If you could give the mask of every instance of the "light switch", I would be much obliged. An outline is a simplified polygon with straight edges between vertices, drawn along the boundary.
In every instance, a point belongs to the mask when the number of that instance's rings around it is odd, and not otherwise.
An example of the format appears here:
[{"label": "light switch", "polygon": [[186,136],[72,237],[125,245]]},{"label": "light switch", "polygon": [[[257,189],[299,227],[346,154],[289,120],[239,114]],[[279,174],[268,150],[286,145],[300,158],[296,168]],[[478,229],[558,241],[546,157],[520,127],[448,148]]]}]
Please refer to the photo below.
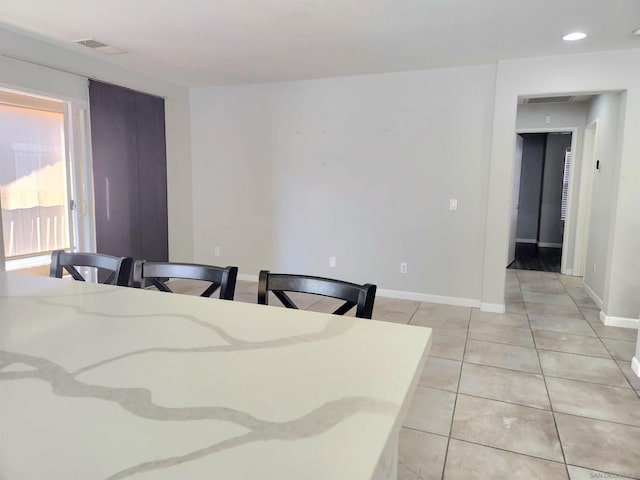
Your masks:
[{"label": "light switch", "polygon": [[451,211],[456,211],[457,209],[458,204],[457,199],[450,199],[450,207],[449,207]]}]

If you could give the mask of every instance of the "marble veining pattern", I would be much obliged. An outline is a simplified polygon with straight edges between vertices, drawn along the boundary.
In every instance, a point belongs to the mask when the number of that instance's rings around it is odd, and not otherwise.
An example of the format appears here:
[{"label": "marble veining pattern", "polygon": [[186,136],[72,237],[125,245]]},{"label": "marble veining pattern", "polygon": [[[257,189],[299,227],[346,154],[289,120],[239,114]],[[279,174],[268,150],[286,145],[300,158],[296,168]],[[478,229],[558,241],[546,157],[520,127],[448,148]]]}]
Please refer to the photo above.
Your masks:
[{"label": "marble veining pattern", "polygon": [[[275,441],[282,441],[282,448],[308,438],[322,452],[340,447],[328,442],[332,430],[359,423],[361,418],[369,418],[370,431],[354,431],[344,436],[358,438],[362,451],[353,456],[353,464],[332,467],[352,478],[371,478],[385,445],[393,443],[430,346],[430,329],[281,309],[118,288],[0,273],[0,420],[11,415],[28,423],[29,411],[6,412],[1,393],[18,388],[22,381],[38,381],[49,385],[54,397],[71,401],[108,402],[137,417],[160,423],[215,421],[214,425],[233,424],[240,428],[221,435],[224,439],[172,456],[152,456],[153,445],[145,445],[146,459],[97,478],[121,479],[147,472],[156,472],[229,451],[240,463],[244,446],[273,446]],[[201,391],[205,379],[195,378],[207,370],[181,371],[180,376],[195,377],[187,382],[189,392],[172,392],[174,396],[191,395],[184,406],[173,406],[158,378],[152,374],[140,379],[139,386],[124,386],[101,372],[112,365],[119,365],[119,376],[132,375],[123,382],[136,384],[139,371],[129,363],[134,359],[151,373],[157,357],[176,360],[176,368],[183,366],[178,359],[184,354],[201,355],[200,364],[229,358],[225,378],[221,380],[220,403],[206,403],[217,395],[215,389],[202,396],[202,406],[192,397]],[[281,399],[294,396],[287,382],[273,383],[278,403],[269,406],[270,391],[254,391],[242,375],[248,370],[241,360],[249,353],[263,355],[264,365],[251,363],[250,369],[268,368],[273,356],[289,355],[289,377],[303,380],[314,371],[296,372],[297,363],[311,369],[302,356],[314,356],[320,372],[324,355],[334,352],[347,367],[343,373],[337,368],[332,378],[314,378],[314,382],[326,389],[296,393],[289,408]],[[248,396],[247,409],[230,406],[228,388],[236,388],[235,397]],[[385,386],[372,380],[383,367],[396,379]],[[59,344],[60,338],[78,339],[74,332],[80,328],[86,335],[86,341],[74,344]],[[0,438],[0,459],[11,449],[11,434]],[[89,438],[86,445],[67,446],[71,448],[90,448],[98,440]],[[123,352],[113,355],[117,345],[106,345],[119,338]],[[94,324],[105,337],[91,338]],[[370,343],[375,356],[361,348],[363,342]],[[350,359],[347,352],[361,351],[361,358]],[[360,367],[366,362],[372,363],[370,372]],[[268,412],[273,408],[273,415],[261,416],[253,412]],[[265,469],[262,478],[277,478]],[[55,348],[57,361],[46,355]],[[209,478],[210,472],[202,470],[202,478]],[[353,441],[341,448],[353,448]],[[352,359],[356,367],[347,368]],[[264,371],[266,378],[275,373]],[[388,352],[379,352],[385,344]],[[144,338],[136,338],[142,330]]]}]

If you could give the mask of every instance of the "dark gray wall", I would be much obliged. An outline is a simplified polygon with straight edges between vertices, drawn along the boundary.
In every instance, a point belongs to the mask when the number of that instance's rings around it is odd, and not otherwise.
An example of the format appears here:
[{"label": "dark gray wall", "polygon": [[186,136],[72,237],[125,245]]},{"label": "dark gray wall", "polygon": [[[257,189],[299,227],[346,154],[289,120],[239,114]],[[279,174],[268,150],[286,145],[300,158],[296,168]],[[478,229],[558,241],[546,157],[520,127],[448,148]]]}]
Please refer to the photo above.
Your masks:
[{"label": "dark gray wall", "polygon": [[546,243],[561,244],[563,240],[563,227],[561,217],[562,185],[564,169],[565,153],[567,149],[571,147],[571,134],[549,134],[547,137],[547,143],[546,150],[540,219],[539,242]]},{"label": "dark gray wall", "polygon": [[538,226],[543,167],[543,159],[547,134],[523,134],[523,152],[520,187],[519,205],[516,236],[517,239],[527,239],[536,240],[538,237]]}]

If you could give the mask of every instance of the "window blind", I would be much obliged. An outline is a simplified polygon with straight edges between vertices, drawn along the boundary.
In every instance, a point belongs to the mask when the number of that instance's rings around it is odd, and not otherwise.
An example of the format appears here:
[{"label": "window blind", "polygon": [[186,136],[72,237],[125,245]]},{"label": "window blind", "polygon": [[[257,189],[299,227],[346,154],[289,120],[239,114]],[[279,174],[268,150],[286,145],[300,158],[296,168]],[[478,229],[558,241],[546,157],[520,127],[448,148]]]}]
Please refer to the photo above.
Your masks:
[{"label": "window blind", "polygon": [[570,149],[567,149],[565,153],[564,169],[563,178],[562,192],[561,211],[561,220],[565,221],[567,216],[568,200],[568,195],[570,174],[572,161],[572,153]]}]

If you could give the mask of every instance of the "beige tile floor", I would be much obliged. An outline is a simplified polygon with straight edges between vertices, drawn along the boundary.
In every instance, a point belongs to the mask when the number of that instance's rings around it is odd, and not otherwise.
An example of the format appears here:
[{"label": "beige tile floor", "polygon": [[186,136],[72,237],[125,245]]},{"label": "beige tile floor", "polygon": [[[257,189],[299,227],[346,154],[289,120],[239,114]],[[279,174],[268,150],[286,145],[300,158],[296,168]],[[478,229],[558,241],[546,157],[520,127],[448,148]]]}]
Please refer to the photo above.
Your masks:
[{"label": "beige tile floor", "polygon": [[[640,478],[640,380],[629,368],[636,337],[636,330],[603,326],[600,322],[596,305],[591,302],[579,279],[552,273],[511,270],[507,273],[507,314],[492,314],[469,308],[439,305],[377,297],[374,313],[375,319],[432,327],[433,345],[400,437],[399,480],[471,480],[475,479],[508,480],[581,480],[599,478]],[[301,295],[296,297],[301,307],[328,312],[337,302]],[[238,282],[235,300],[256,303],[256,283]],[[173,285],[182,293],[200,293],[187,282]]]}]

